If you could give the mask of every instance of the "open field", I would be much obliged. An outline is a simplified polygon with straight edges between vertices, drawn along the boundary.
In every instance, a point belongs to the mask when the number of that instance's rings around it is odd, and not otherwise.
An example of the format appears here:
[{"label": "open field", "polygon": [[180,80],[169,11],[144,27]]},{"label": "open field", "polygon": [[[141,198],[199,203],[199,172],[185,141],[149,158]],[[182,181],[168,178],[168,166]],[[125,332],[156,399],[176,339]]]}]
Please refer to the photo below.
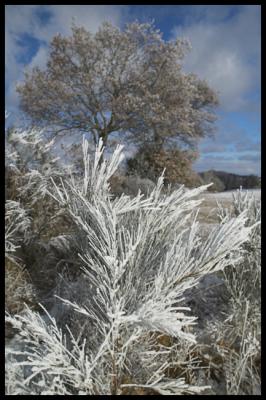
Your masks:
[{"label": "open field", "polygon": [[[201,203],[198,219],[200,222],[205,223],[212,224],[220,222],[217,215],[217,208],[218,210],[217,202],[221,204],[224,208],[231,208],[233,196],[231,195],[237,191],[225,191],[227,192],[213,193],[205,193],[199,196],[203,199],[202,205]],[[260,188],[255,190],[250,190],[250,192],[254,193],[255,197],[259,199],[261,198],[261,192]]]}]

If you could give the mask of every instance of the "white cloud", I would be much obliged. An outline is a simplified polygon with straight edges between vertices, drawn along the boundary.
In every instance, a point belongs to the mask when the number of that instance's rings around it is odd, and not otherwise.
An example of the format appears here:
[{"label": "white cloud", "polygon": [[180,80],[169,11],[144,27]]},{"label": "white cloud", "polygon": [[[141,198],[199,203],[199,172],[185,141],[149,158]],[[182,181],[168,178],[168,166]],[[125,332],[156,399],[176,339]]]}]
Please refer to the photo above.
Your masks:
[{"label": "white cloud", "polygon": [[244,175],[247,174],[252,174],[261,175],[261,169],[260,161],[261,155],[261,147],[259,135],[254,126],[251,132],[249,129],[250,125],[241,128],[233,119],[233,121],[224,116],[223,121],[219,121],[217,134],[211,138],[205,137],[199,145],[200,156],[193,166],[196,171],[205,171],[210,169],[221,170]]},{"label": "white cloud", "polygon": [[[26,67],[31,68],[35,66],[43,67],[47,60],[48,48],[47,46],[52,38],[56,33],[60,33],[64,35],[70,34],[71,30],[71,24],[73,20],[78,25],[82,25],[90,31],[95,32],[103,21],[109,21],[120,26],[122,12],[125,6],[101,5],[7,5],[5,9],[6,24],[5,41],[5,64],[6,86],[6,109],[12,111],[16,112],[18,105],[18,97],[16,91],[16,85],[23,77],[24,63],[17,61],[28,51],[21,43],[21,35],[26,34],[40,42],[40,46]],[[44,11],[50,14],[50,18],[43,24],[38,16]]]},{"label": "white cloud", "polygon": [[85,6],[77,5],[79,6],[70,5],[66,6],[59,5],[51,6],[49,7],[53,12],[53,23],[56,22],[56,25],[62,29],[59,31],[65,34],[70,33],[70,28],[73,17],[77,24],[83,26],[92,32],[96,32],[100,24],[104,21],[110,21],[116,25],[120,24],[122,10],[121,6],[95,5],[97,6],[89,5]]},{"label": "white cloud", "polygon": [[252,174],[260,176],[261,174],[260,163],[258,160],[250,159],[244,159],[239,160],[238,158],[231,160],[221,158],[215,159],[205,157],[200,159],[194,163],[193,168],[197,171],[202,172],[200,171],[214,170],[218,170],[243,175],[247,175]]},{"label": "white cloud", "polygon": [[[255,89],[259,90],[260,84],[260,43],[261,39],[260,26],[260,6],[240,6],[239,12],[229,18],[225,12],[223,20],[214,17],[221,11],[221,7],[224,7],[224,11],[229,11],[228,5],[218,7],[214,6],[209,7],[210,11],[195,20],[191,15],[184,26],[179,26],[174,28],[173,33],[173,37],[186,37],[191,41],[192,47],[192,51],[186,58],[184,65],[187,71],[195,72],[202,78],[206,79],[214,89],[218,91],[220,95],[221,107],[226,111],[237,111],[247,109],[252,101],[249,98],[250,91]],[[196,16],[200,13],[196,8]]]},{"label": "white cloud", "polygon": [[205,153],[214,153],[225,152],[226,150],[226,146],[222,143],[213,143],[208,140],[206,144],[206,140],[203,145],[200,146],[201,151]]}]

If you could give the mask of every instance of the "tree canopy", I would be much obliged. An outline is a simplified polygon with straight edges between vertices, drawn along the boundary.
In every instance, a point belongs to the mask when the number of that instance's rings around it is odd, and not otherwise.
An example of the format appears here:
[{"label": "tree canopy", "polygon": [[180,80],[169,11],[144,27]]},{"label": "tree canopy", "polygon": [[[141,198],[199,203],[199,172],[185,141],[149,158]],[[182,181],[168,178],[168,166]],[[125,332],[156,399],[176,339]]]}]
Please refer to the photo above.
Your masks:
[{"label": "tree canopy", "polygon": [[90,133],[95,145],[101,137],[106,146],[111,134],[115,134],[136,144],[155,143],[160,147],[177,138],[190,144],[213,131],[215,116],[213,110],[217,103],[217,95],[207,84],[195,75],[182,72],[182,61],[190,45],[186,40],[164,41],[161,33],[151,24],[134,23],[128,24],[123,31],[109,23],[103,23],[94,35],[82,27],[72,26],[72,35],[67,37],[57,34],[51,42],[48,60],[44,70],[37,67],[25,72],[25,80],[16,88],[19,94],[21,109],[27,114],[34,125],[49,126],[54,134],[61,132],[66,133],[70,131]]}]

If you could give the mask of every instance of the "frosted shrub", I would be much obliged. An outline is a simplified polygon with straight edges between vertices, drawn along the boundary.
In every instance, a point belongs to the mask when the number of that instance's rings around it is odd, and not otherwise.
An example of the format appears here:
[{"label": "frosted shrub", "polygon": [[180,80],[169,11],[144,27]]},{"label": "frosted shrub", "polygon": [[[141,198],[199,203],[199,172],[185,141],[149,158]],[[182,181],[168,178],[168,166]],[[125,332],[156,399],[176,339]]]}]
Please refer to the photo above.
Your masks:
[{"label": "frosted shrub", "polygon": [[[201,200],[195,200],[209,185],[184,192],[181,188],[168,195],[162,193],[163,177],[159,178],[158,183],[148,197],[144,199],[140,192],[134,199],[123,194],[113,200],[108,182],[122,159],[122,146],[118,146],[110,160],[103,160],[103,144],[99,143],[93,161],[88,154],[88,142],[83,140],[84,164],[84,177],[82,185],[74,181],[61,180],[60,184],[55,182],[50,194],[72,219],[77,228],[77,241],[84,278],[79,285],[84,294],[83,298],[59,298],[71,310],[74,317],[71,330],[66,324],[60,328],[57,321],[47,313],[43,315],[28,310],[23,315],[7,316],[7,320],[20,330],[20,339],[25,348],[17,351],[12,346],[7,350],[6,385],[8,394],[127,394],[129,390],[151,391],[162,394],[196,394],[207,388],[186,380],[181,372],[172,378],[169,371],[180,362],[179,352],[182,347],[188,349],[197,343],[192,329],[197,319],[183,303],[184,291],[197,285],[201,277],[240,262],[243,258],[242,244],[247,242],[254,229],[254,224],[246,226],[248,216],[245,210],[215,229],[203,244],[198,232],[197,209]],[[182,371],[193,368],[192,360],[184,359]],[[169,338],[167,345],[161,340]]]},{"label": "frosted shrub", "polygon": [[[5,307],[9,312],[14,313],[21,311],[24,307],[24,302],[32,302],[35,295],[33,287],[30,282],[28,274],[21,262],[21,261],[16,255],[17,250],[19,249],[23,241],[28,239],[31,223],[31,219],[26,210],[22,208],[19,202],[7,200],[5,204]],[[11,325],[6,323],[5,329],[6,337],[13,332]]]},{"label": "frosted shrub", "polygon": [[57,164],[58,158],[51,155],[51,150],[54,144],[54,139],[49,142],[44,140],[43,133],[40,129],[16,129],[12,128],[7,131],[6,135],[5,158],[6,168],[11,171],[19,177],[18,183],[16,188],[20,197],[26,199],[31,206],[44,197],[47,193],[47,189],[50,183],[50,177],[61,176],[62,174]]},{"label": "frosted shrub", "polygon": [[235,268],[228,267],[224,269],[223,274],[227,289],[230,295],[230,306],[227,317],[223,322],[217,324],[216,330],[218,349],[224,360],[224,369],[226,373],[227,394],[260,394],[260,388],[261,380],[260,376],[261,338],[261,228],[260,224],[261,212],[261,205],[260,200],[256,199],[255,193],[239,190],[233,196],[233,203],[231,209],[224,210],[220,205],[219,214],[222,224],[237,217],[244,211],[246,211],[246,226],[254,226],[249,241],[243,245],[243,258],[240,264]]},{"label": "frosted shrub", "polygon": [[254,226],[249,242],[244,245],[244,257],[242,263],[242,268],[226,268],[224,271],[224,277],[227,283],[228,288],[234,300],[234,304],[242,305],[246,300],[255,301],[260,301],[260,297],[259,295],[261,287],[261,228],[260,224],[261,214],[261,203],[252,192],[239,190],[233,194],[233,203],[230,210],[224,210],[220,205],[220,210],[219,214],[222,224],[240,215],[245,210],[247,217],[246,226]]},{"label": "frosted shrub", "polygon": [[32,217],[31,233],[34,238],[44,231],[48,231],[50,227],[52,218],[57,212],[55,205],[48,193],[48,189],[51,184],[51,177],[53,177],[56,181],[67,172],[58,164],[58,157],[53,157],[54,140],[49,141],[45,139],[43,130],[33,128],[28,129],[8,128],[5,133],[5,174],[6,180],[5,184],[6,200],[18,201],[21,207],[27,210],[28,215]]},{"label": "frosted shrub", "polygon": [[[23,310],[25,302],[35,307],[40,293],[37,293],[35,285],[40,270],[39,266],[45,258],[40,257],[40,249],[46,244],[41,240],[44,233],[53,236],[51,227],[53,223],[57,205],[47,193],[47,189],[51,183],[51,177],[58,178],[64,171],[60,170],[56,159],[52,155],[52,149],[54,142],[45,140],[43,132],[37,129],[24,129],[8,128],[5,133],[5,195],[6,199],[5,208],[5,301],[6,309],[12,313]],[[50,261],[54,254],[46,254],[45,260]],[[50,271],[46,268],[45,277],[51,276]],[[9,329],[9,323],[6,327],[11,336],[12,330]],[[47,285],[42,278],[42,287]]]},{"label": "frosted shrub", "polygon": [[[55,239],[67,233],[70,228],[68,221],[63,219],[64,215],[59,208],[58,204],[48,194],[48,190],[52,185],[51,178],[53,178],[57,183],[60,177],[70,175],[65,168],[58,163],[58,158],[53,155],[54,140],[50,141],[46,140],[44,136],[44,132],[38,129],[25,129],[10,128],[6,130],[5,137],[6,141],[5,145],[6,155],[5,159],[6,177],[5,187],[6,201],[6,208],[13,204],[18,204],[20,208],[30,220],[27,229],[27,235],[16,235],[15,241],[16,249],[20,246],[19,255],[22,264],[25,264],[31,275],[34,275],[35,280],[43,279],[39,272],[44,269],[47,278],[53,280],[52,274],[50,271],[58,261],[56,258],[59,253],[50,247],[50,252],[46,251],[49,246],[48,239]],[[49,268],[45,265],[40,266],[44,259],[43,254],[45,248],[46,254],[45,260],[51,264]],[[15,218],[13,211],[12,218]],[[53,258],[53,263],[49,262]],[[9,240],[5,241],[8,245]]]},{"label": "frosted shrub", "polygon": [[15,201],[7,200],[5,204],[5,249],[6,255],[10,257],[16,250],[19,246],[21,242],[27,235],[31,222],[31,220],[26,210],[21,207],[20,203]]}]

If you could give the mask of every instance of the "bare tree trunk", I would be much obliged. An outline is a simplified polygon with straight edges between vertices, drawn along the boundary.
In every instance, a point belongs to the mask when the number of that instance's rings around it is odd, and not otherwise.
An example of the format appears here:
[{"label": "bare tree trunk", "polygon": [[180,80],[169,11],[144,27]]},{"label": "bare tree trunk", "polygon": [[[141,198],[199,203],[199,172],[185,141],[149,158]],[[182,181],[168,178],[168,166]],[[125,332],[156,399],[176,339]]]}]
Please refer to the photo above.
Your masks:
[{"label": "bare tree trunk", "polygon": [[103,143],[104,150],[101,157],[99,161],[100,165],[103,161],[104,157],[103,158],[106,148],[107,148],[108,134],[105,130],[104,130],[99,133],[99,139],[101,138],[103,142]]},{"label": "bare tree trunk", "polygon": [[154,130],[154,146],[156,150],[158,150],[162,149],[163,145],[163,140],[160,134],[159,134],[157,129],[155,127]]}]

